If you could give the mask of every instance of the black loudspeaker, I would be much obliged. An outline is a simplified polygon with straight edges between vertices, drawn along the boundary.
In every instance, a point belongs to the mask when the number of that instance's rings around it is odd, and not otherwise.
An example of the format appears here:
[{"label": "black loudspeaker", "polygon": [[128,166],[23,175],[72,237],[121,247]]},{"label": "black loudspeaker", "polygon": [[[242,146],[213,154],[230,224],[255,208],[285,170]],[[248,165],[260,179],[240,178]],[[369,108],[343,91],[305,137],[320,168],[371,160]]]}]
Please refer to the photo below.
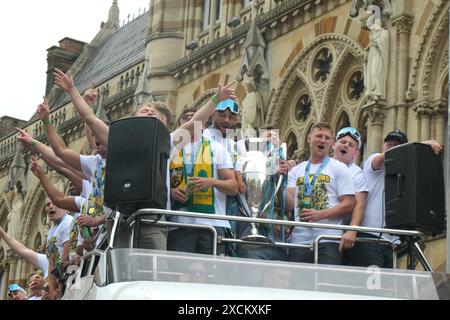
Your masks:
[{"label": "black loudspeaker", "polygon": [[108,149],[107,154],[104,201],[107,206],[118,209],[121,213],[130,214],[141,208],[155,208],[166,209],[167,193],[166,181],[167,175],[167,161],[170,153],[170,136],[168,130],[157,118],[143,117],[136,117],[123,119],[112,122],[109,131]]},{"label": "black loudspeaker", "polygon": [[430,146],[419,143],[409,143],[397,147],[390,150],[385,153],[385,205],[386,227],[398,229],[409,229],[422,231],[426,233],[438,234],[443,232],[445,225],[445,220],[444,216],[445,208],[445,193],[442,161],[440,156],[434,154]]}]

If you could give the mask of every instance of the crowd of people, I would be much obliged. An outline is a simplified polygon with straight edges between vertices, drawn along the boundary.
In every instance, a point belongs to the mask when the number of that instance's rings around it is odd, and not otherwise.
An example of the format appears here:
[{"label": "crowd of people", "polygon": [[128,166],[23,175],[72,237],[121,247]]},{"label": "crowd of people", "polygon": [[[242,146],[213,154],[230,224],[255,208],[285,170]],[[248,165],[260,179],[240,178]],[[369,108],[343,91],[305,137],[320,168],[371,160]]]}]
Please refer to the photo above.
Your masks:
[{"label": "crowd of people", "polygon": [[[60,299],[63,293],[65,280],[69,270],[76,268],[82,255],[96,246],[103,226],[113,211],[105,205],[103,200],[109,124],[96,117],[92,107],[97,99],[97,92],[93,87],[80,96],[70,73],[55,70],[55,84],[68,93],[77,112],[85,123],[86,135],[93,151],[91,155],[81,155],[69,148],[58,134],[49,117],[49,106],[46,98],[37,108],[37,113],[44,126],[49,146],[32,138],[25,130],[17,128],[19,141],[25,148],[41,158],[33,157],[30,170],[39,180],[47,195],[45,209],[53,225],[48,234],[45,255],[32,251],[0,229],[0,236],[17,254],[42,272],[34,272],[28,276],[28,297],[25,289],[17,284],[10,284],[7,294],[13,299]],[[274,126],[264,125],[258,135],[267,140],[266,155],[280,154],[277,175],[283,177],[284,185],[277,194],[267,216],[273,219],[383,228],[384,152],[406,142],[406,135],[398,130],[388,133],[384,140],[382,152],[369,156],[362,169],[354,163],[362,146],[361,134],[354,128],[342,128],[335,136],[331,127],[324,121],[313,125],[308,136],[310,159],[299,164],[282,156],[281,142]],[[245,194],[250,191],[243,181],[243,169],[240,160],[246,149],[245,143],[231,138],[230,131],[237,127],[240,112],[234,91],[235,81],[225,86],[219,86],[210,100],[198,110],[184,109],[176,123],[177,128],[171,133],[171,152],[168,164],[166,187],[169,195],[165,209],[211,214],[215,216],[245,216]],[[392,246],[385,246],[378,243],[356,243],[356,237],[379,238],[380,234],[359,234],[355,231],[346,231],[299,227],[293,228],[274,226],[265,228],[260,232],[271,240],[309,245],[320,235],[340,236],[342,240],[324,240],[319,247],[319,263],[364,266],[392,267]],[[209,230],[198,228],[169,228],[155,224],[141,223],[139,235],[139,248],[211,254],[213,249],[213,236]],[[313,262],[313,252],[308,248],[286,248],[242,243],[228,246],[222,242],[217,245],[217,254],[257,259]],[[250,234],[251,228],[249,223],[178,216],[164,218],[173,222],[213,226],[219,236],[240,239]],[[171,111],[163,102],[152,102],[137,106],[132,117],[156,117],[169,128]],[[40,159],[71,182],[70,194],[66,195],[56,188],[42,170]],[[117,238],[116,246],[128,246],[128,229],[120,228],[126,236]],[[437,155],[443,147],[434,141],[425,141]],[[199,132],[194,132],[199,123],[205,125],[209,119],[212,124]],[[178,139],[187,132],[191,135],[191,139]],[[394,241],[383,233],[382,237]]]}]

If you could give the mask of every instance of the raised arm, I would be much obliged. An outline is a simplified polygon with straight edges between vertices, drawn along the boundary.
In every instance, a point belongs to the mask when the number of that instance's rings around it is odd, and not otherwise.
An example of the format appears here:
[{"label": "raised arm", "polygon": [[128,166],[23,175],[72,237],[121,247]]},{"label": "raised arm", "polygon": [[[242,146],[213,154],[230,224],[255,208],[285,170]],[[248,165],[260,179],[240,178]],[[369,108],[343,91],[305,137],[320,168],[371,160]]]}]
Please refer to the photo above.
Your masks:
[{"label": "raised arm", "polygon": [[98,142],[104,146],[108,146],[108,139],[109,127],[99,119],[95,115],[92,109],[80,94],[74,84],[70,69],[66,74],[60,70],[56,68],[54,74],[55,80],[55,84],[64,90],[68,93],[76,109],[80,116],[86,123],[91,129],[94,133]]},{"label": "raised arm", "polygon": [[[55,154],[52,149],[41,142],[34,139],[25,131],[19,128],[14,128],[19,132],[18,140],[26,150],[29,150],[34,153],[39,153],[42,157],[50,166],[56,170],[61,167],[64,167],[68,169],[73,169],[67,164],[58,157]],[[81,171],[74,171],[81,176],[82,175]]]},{"label": "raised arm", "polygon": [[47,164],[47,165],[51,167],[57,172],[66,177],[78,190],[82,190],[83,173],[79,172],[80,171],[75,171],[67,167],[63,167],[58,165],[47,159],[43,158],[43,159]]},{"label": "raised arm", "polygon": [[78,171],[82,171],[80,160],[80,155],[73,150],[69,149],[61,137],[57,133],[55,128],[52,124],[49,118],[49,108],[47,99],[44,96],[44,102],[39,105],[37,110],[39,117],[42,121],[44,125],[49,142],[49,143],[55,154],[58,157],[73,168]]},{"label": "raised arm", "polygon": [[13,238],[0,227],[0,238],[4,240],[11,249],[23,259],[30,263],[36,268],[40,268],[39,262],[38,259],[38,253],[28,248],[24,245],[15,239]]},{"label": "raised arm", "polygon": [[[88,89],[83,95],[83,99],[91,108],[93,105],[96,101],[98,96],[97,91],[96,89],[95,91],[95,83],[93,82],[90,89]],[[92,153],[96,148],[95,139],[94,141],[93,133],[89,125],[85,125],[85,135],[89,146]]]},{"label": "raised arm", "polygon": [[43,174],[40,166],[36,158],[32,158],[31,172],[39,179],[47,195],[57,207],[68,210],[74,212],[78,211],[79,209],[75,201],[75,197],[71,196],[66,196],[53,185],[47,176]]},{"label": "raised arm", "polygon": [[[227,85],[223,87],[219,85],[214,96],[204,105],[198,110],[192,118],[174,131],[172,135],[174,141],[178,141],[178,138],[183,136],[184,133],[189,132],[192,136],[194,133],[194,122],[203,122],[207,121],[210,116],[214,111],[218,103],[223,100],[230,99],[236,99],[234,88],[237,82],[233,81]],[[191,140],[187,141],[184,138],[177,147],[180,148]]]}]

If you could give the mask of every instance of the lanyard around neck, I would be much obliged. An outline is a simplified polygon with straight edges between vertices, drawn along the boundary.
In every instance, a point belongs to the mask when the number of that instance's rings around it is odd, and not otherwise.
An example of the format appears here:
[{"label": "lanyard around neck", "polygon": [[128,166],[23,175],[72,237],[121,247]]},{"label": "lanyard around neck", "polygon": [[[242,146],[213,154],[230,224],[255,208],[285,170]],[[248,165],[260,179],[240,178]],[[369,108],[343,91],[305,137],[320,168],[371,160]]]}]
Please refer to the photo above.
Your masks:
[{"label": "lanyard around neck", "polygon": [[305,185],[304,192],[304,196],[309,197],[311,194],[317,178],[324,168],[326,167],[330,160],[328,156],[322,161],[322,162],[320,166],[316,172],[315,173],[313,178],[310,183],[310,180],[309,182],[310,168],[310,160],[308,160],[305,172],[304,181],[304,187]]}]

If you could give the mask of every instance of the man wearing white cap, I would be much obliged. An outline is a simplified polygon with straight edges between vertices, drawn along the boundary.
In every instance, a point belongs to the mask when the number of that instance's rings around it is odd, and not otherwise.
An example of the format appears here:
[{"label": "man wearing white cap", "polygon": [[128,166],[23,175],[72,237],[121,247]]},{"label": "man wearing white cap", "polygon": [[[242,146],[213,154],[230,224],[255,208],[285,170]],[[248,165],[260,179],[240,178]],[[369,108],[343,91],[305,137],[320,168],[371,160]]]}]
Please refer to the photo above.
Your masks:
[{"label": "man wearing white cap", "polygon": [[[341,128],[336,137],[336,142],[333,148],[334,150],[334,159],[338,160],[346,164],[350,171],[355,189],[355,206],[351,216],[348,220],[350,226],[360,226],[363,221],[367,195],[368,191],[368,187],[361,168],[354,163],[357,156],[362,145],[361,136],[357,129],[351,127]],[[355,240],[357,235],[357,231],[345,231],[340,242],[339,251],[343,253],[343,264],[351,264],[352,249],[355,245]]]},{"label": "man wearing white cap", "polygon": [[14,284],[9,285],[8,290],[8,297],[9,295],[12,299],[13,300],[27,300],[26,292],[25,289],[18,285],[19,284],[14,283]]}]

